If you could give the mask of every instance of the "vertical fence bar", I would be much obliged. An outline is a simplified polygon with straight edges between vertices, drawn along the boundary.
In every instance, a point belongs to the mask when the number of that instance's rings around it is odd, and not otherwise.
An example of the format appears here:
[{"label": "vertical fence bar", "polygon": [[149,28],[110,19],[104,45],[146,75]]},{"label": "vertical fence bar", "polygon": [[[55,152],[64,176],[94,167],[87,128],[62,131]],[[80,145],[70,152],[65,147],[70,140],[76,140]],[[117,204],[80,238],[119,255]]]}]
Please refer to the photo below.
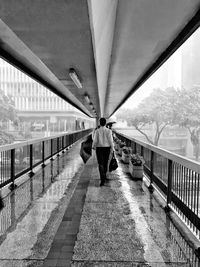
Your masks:
[{"label": "vertical fence bar", "polygon": [[167,211],[168,211],[170,210],[169,206],[171,203],[172,183],[172,173],[173,175],[172,169],[173,165],[172,164],[172,160],[169,159],[168,162],[168,179],[167,194],[167,205],[165,209]]},{"label": "vertical fence bar", "polygon": [[29,155],[30,163],[30,171],[29,176],[32,177],[34,175],[33,170],[33,144],[30,144],[30,151]]},{"label": "vertical fence bar", "polygon": [[51,159],[49,159],[53,161],[53,139],[51,139]]},{"label": "vertical fence bar", "polygon": [[57,157],[59,157],[60,156],[59,151],[59,137],[57,137]]},{"label": "vertical fence bar", "polygon": [[181,174],[179,178],[179,182],[180,192],[180,199],[183,200],[183,182],[184,168],[185,167],[181,166]]},{"label": "vertical fence bar", "polygon": [[153,192],[154,190],[152,183],[153,184],[154,167],[154,153],[155,152],[151,151],[150,166],[150,184],[148,188],[150,192]]},{"label": "vertical fence bar", "polygon": [[134,142],[134,154],[136,154],[136,142]]},{"label": "vertical fence bar", "polygon": [[144,154],[144,148],[145,147],[141,146],[141,155],[143,158]]},{"label": "vertical fence bar", "polygon": [[[197,173],[197,180],[198,178],[197,183],[197,208],[196,206],[197,210],[197,216],[199,216],[199,193],[200,189],[199,191],[200,187],[199,183],[200,177],[199,173],[198,175]],[[200,231],[198,229],[196,232],[197,235]]]},{"label": "vertical fence bar", "polygon": [[[189,184],[188,189],[188,205],[187,203],[188,207],[190,207],[191,195],[191,189],[190,180],[191,174],[191,170],[189,170],[189,181],[188,186]],[[190,220],[189,219],[191,218],[188,218],[188,223],[190,226]]]},{"label": "vertical fence bar", "polygon": [[64,153],[64,147],[65,149],[64,144],[64,136],[62,136],[62,153]]},{"label": "vertical fence bar", "polygon": [[11,149],[11,163],[10,168],[11,166],[11,170],[10,174],[12,176],[10,177],[11,179],[11,183],[10,187],[9,187],[12,192],[16,187],[15,182],[15,149]]},{"label": "vertical fence bar", "polygon": [[69,135],[66,135],[66,148],[68,151],[69,143]]},{"label": "vertical fence bar", "polygon": [[42,167],[45,167],[45,141],[42,141]]}]

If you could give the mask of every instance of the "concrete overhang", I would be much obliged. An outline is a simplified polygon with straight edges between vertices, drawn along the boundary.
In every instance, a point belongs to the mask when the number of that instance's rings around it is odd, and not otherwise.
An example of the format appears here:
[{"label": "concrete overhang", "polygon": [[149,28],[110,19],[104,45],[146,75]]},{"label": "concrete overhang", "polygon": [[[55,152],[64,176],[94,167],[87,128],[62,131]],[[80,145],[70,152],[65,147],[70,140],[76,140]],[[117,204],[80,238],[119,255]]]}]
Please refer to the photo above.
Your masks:
[{"label": "concrete overhang", "polygon": [[[91,117],[95,117],[95,114],[85,97],[86,93],[98,115],[108,117],[120,107],[161,64],[190,36],[199,25],[200,15],[200,0],[166,0],[162,1],[158,0],[63,0],[1,0],[0,7],[0,52],[2,57],[41,83],[86,114]],[[77,88],[69,78],[69,68],[75,68],[82,84],[82,88]]]}]

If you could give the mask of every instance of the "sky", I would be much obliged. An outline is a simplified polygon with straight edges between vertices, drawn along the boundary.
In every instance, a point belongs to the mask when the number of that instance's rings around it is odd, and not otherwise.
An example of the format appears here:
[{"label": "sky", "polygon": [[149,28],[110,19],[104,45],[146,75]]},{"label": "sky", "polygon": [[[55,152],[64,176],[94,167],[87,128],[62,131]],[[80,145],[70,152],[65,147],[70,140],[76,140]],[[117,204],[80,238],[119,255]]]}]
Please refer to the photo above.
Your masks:
[{"label": "sky", "polygon": [[130,97],[123,105],[121,108],[130,109],[136,108],[139,103],[145,98],[150,95],[152,91],[156,88],[159,88],[164,89],[171,86],[178,87],[180,88],[182,79],[181,80],[181,75],[182,53],[182,49],[179,48],[158,70]]},{"label": "sky", "polygon": [[[193,46],[194,42],[199,43],[200,37],[200,27],[184,42],[164,64],[145,82],[127,101],[123,104],[121,108],[131,109],[136,108],[139,103],[145,98],[150,95],[154,88],[158,88],[165,89],[172,86],[176,88],[182,88],[183,72],[182,74],[183,58],[184,55],[188,55],[188,50],[191,53],[196,53]],[[184,76],[185,80],[188,76]]]},{"label": "sky", "polygon": [[159,85],[158,81],[158,77],[160,72],[158,70],[158,73],[156,73],[149,78],[132,96],[123,104],[121,108],[130,109],[136,108],[139,103],[145,98],[150,95],[154,88],[157,88]]}]

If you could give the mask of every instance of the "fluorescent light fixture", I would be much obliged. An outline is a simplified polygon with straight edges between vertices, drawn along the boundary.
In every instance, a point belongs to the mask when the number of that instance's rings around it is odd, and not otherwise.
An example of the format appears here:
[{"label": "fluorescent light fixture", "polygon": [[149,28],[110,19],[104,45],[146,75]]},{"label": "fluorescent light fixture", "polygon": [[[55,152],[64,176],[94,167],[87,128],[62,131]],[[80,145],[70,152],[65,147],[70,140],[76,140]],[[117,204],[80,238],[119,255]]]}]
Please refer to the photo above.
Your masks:
[{"label": "fluorescent light fixture", "polygon": [[73,68],[70,68],[69,71],[69,75],[72,80],[79,89],[82,88],[82,85],[78,76],[76,72]]},{"label": "fluorescent light fixture", "polygon": [[90,103],[90,99],[88,95],[86,93],[84,96],[87,103],[89,104]]}]

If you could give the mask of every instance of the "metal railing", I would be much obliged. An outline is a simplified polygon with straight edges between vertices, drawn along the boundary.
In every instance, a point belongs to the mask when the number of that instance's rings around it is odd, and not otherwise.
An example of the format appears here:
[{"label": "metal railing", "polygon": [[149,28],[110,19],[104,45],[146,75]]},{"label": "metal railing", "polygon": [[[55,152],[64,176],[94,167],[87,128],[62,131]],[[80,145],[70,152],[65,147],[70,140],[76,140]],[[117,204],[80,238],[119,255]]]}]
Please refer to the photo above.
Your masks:
[{"label": "metal railing", "polygon": [[45,161],[51,158],[60,152],[68,148],[74,143],[81,138],[87,135],[92,132],[92,129],[86,129],[88,130],[78,131],[63,135],[63,134],[58,135],[44,138],[40,139],[35,139],[23,142],[16,144],[6,145],[0,147],[0,188],[10,183],[11,183],[11,189],[15,188],[15,180],[19,177],[26,173],[33,174],[33,168],[41,164],[45,167]]},{"label": "metal railing", "polygon": [[200,165],[199,163],[160,148],[124,135],[118,132],[115,132],[116,136],[128,146],[132,148],[134,153],[139,153],[145,159],[144,171],[150,182],[150,190],[154,186],[162,195],[166,201],[166,210],[173,209],[178,214],[185,223],[196,235],[200,240]]}]

